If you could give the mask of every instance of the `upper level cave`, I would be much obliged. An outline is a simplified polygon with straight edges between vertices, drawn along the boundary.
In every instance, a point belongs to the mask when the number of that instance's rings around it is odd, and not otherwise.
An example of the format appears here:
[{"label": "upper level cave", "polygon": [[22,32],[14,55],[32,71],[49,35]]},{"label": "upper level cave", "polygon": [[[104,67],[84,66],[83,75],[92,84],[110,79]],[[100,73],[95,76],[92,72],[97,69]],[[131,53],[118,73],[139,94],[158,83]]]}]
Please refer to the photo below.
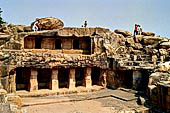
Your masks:
[{"label": "upper level cave", "polygon": [[56,50],[60,50],[61,52],[61,49],[63,53],[80,54],[91,54],[92,48],[91,38],[89,37],[77,37],[71,36],[73,37],[55,37],[39,36],[28,36],[24,38],[24,49],[43,49]]}]

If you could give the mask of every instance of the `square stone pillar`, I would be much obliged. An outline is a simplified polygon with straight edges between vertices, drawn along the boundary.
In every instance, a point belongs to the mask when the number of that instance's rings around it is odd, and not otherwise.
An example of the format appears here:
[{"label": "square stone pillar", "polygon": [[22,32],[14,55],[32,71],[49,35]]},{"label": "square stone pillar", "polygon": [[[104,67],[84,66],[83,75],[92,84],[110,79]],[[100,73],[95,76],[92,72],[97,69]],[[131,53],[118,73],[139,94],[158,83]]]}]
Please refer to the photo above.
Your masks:
[{"label": "square stone pillar", "polygon": [[75,79],[75,68],[74,70],[73,68],[69,70],[69,89],[74,89],[75,87],[76,82]]},{"label": "square stone pillar", "polygon": [[14,75],[10,75],[11,77],[9,79],[9,89],[10,87],[9,92],[11,93],[15,93],[16,91],[16,73],[12,74]]},{"label": "square stone pillar", "polygon": [[37,91],[38,89],[38,84],[37,77],[38,73],[36,69],[31,69],[30,83],[29,86],[29,91]]},{"label": "square stone pillar", "polygon": [[0,89],[3,89],[2,81],[1,80],[2,80],[1,75],[2,77],[2,72],[0,71]]},{"label": "square stone pillar", "polygon": [[51,77],[50,88],[52,90],[57,90],[59,88],[58,77],[58,69],[52,69]]},{"label": "square stone pillar", "polygon": [[85,87],[87,88],[91,88],[92,86],[91,73],[91,68],[90,67],[86,67],[84,72],[85,80]]}]

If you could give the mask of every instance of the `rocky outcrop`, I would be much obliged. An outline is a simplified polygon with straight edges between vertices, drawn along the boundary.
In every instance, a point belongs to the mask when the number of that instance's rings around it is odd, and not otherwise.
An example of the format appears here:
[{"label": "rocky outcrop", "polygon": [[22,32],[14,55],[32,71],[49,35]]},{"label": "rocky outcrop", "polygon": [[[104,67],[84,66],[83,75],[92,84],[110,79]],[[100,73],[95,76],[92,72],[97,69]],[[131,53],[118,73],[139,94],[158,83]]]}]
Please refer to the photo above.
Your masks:
[{"label": "rocky outcrop", "polygon": [[151,32],[142,32],[142,35],[147,36],[155,36],[155,33]]},{"label": "rocky outcrop", "polygon": [[144,36],[142,39],[144,45],[152,45],[160,43],[158,42],[164,40],[164,38],[162,37],[158,37],[148,36]]},{"label": "rocky outcrop", "polygon": [[40,25],[40,29],[43,30],[47,30],[60,29],[64,27],[64,24],[60,19],[52,17],[46,17],[48,18],[44,18],[36,19],[31,25],[31,29],[33,25],[36,21],[38,21]]},{"label": "rocky outcrop", "polygon": [[117,29],[113,31],[116,32],[114,33],[121,34],[126,37],[128,36],[132,36],[132,33],[128,31],[124,30]]},{"label": "rocky outcrop", "polygon": [[166,42],[163,42],[159,45],[163,47],[162,48],[166,49],[170,48],[170,41]]}]

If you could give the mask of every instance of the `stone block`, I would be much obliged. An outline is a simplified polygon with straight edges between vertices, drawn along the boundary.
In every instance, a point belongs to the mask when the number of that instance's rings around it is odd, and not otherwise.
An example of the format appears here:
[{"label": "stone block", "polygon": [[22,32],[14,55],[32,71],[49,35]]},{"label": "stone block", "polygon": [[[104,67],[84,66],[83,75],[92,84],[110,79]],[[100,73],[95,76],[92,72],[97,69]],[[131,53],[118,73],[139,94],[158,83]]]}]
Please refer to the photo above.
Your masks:
[{"label": "stone block", "polygon": [[11,101],[16,103],[20,109],[22,106],[22,101],[20,97],[19,96],[11,95],[7,95],[7,101]]},{"label": "stone block", "polygon": [[7,92],[5,89],[0,89],[0,95],[4,95],[8,93]]}]

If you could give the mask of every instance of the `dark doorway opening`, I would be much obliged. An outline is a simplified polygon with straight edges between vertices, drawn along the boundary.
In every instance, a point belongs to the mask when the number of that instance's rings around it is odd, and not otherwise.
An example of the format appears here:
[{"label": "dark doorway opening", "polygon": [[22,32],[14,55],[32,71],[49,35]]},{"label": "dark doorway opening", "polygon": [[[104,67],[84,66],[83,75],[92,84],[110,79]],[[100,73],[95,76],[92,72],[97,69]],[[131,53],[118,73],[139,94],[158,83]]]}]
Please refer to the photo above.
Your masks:
[{"label": "dark doorway opening", "polygon": [[51,78],[51,69],[37,69],[38,74],[37,78],[38,76],[37,80],[38,78],[38,89],[49,89],[49,86]]},{"label": "dark doorway opening", "polygon": [[55,44],[55,49],[61,49],[61,40],[60,39],[56,39]]},{"label": "dark doorway opening", "polygon": [[68,69],[64,68],[59,68],[58,74],[59,88],[68,88],[69,78],[69,74],[68,71],[69,73]]},{"label": "dark doorway opening", "polygon": [[99,85],[99,81],[100,73],[100,68],[98,67],[94,67],[92,68],[91,77],[92,81],[92,85]]},{"label": "dark doorway opening", "polygon": [[151,73],[147,70],[141,70],[142,78],[141,77],[141,82],[140,87],[141,85],[140,89],[141,88],[140,90],[146,91],[146,90],[148,86],[149,80],[149,76]]},{"label": "dark doorway opening", "polygon": [[24,68],[18,67],[20,68],[16,68],[16,90],[29,90],[28,87],[29,89],[29,84],[31,71],[30,68]]},{"label": "dark doorway opening", "polygon": [[109,68],[112,69],[113,69],[113,65],[114,59],[113,58],[109,58]]},{"label": "dark doorway opening", "polygon": [[79,49],[79,40],[75,39],[74,41],[73,39],[73,49]]},{"label": "dark doorway opening", "polygon": [[124,82],[124,87],[127,88],[132,88],[133,84],[133,71],[131,70],[127,70],[125,71],[124,72],[124,80],[123,78]]},{"label": "dark doorway opening", "polygon": [[36,37],[35,40],[35,49],[41,49],[42,38],[38,37]]},{"label": "dark doorway opening", "polygon": [[83,86],[84,78],[84,68],[80,67],[78,68],[76,68],[75,76],[76,80],[76,87],[79,86]]}]

